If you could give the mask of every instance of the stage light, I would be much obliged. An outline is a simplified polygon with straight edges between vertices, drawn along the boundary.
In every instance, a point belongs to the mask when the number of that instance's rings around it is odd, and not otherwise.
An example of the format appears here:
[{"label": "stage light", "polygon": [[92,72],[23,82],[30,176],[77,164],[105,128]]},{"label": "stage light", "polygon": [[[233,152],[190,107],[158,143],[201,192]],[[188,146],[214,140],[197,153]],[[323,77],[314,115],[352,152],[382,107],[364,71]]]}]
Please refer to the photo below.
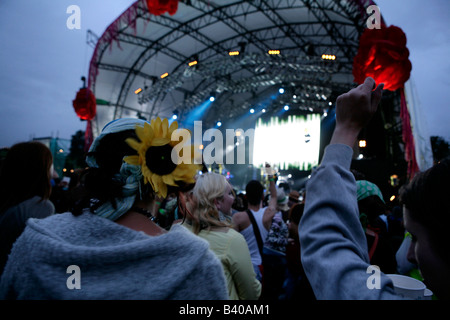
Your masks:
[{"label": "stage light", "polygon": [[219,121],[216,123],[217,127],[219,127],[223,124],[221,123],[223,122]]},{"label": "stage light", "polygon": [[213,102],[214,100],[215,102],[215,97],[214,96],[210,96],[209,101]]},{"label": "stage light", "polygon": [[140,94],[138,93],[142,92],[142,88],[139,88],[133,92],[136,94]]},{"label": "stage light", "polygon": [[329,106],[332,106],[332,102],[329,102]]},{"label": "stage light", "polygon": [[177,119],[179,114],[178,110],[174,110],[173,112],[172,119],[175,120]]},{"label": "stage light", "polygon": [[392,202],[396,197],[397,196],[393,195],[390,197],[390,201]]},{"label": "stage light", "polygon": [[256,111],[253,109],[254,108],[250,109],[250,113],[252,114]]},{"label": "stage light", "polygon": [[335,55],[323,54],[322,57],[323,60],[336,60],[336,56]]},{"label": "stage light", "polygon": [[266,111],[266,109],[262,109],[262,113],[265,113]]},{"label": "stage light", "polygon": [[284,108],[285,111],[288,111],[289,110],[289,106],[287,105],[285,105]]},{"label": "stage light", "polygon": [[190,67],[195,65],[199,62],[195,60],[188,63],[188,64]]},{"label": "stage light", "polygon": [[360,140],[359,142],[359,146],[360,148],[364,148],[368,145],[367,144],[366,140]]},{"label": "stage light", "polygon": [[167,72],[163,74],[159,77],[162,79],[168,76],[169,75]]},{"label": "stage light", "polygon": [[231,56],[235,56],[239,55],[239,51],[230,51],[229,54]]},{"label": "stage light", "polygon": [[271,55],[279,55],[280,54],[280,50],[270,50],[267,52]]},{"label": "stage light", "polygon": [[284,88],[280,88],[279,91],[280,94],[282,94],[286,91],[285,90]]}]

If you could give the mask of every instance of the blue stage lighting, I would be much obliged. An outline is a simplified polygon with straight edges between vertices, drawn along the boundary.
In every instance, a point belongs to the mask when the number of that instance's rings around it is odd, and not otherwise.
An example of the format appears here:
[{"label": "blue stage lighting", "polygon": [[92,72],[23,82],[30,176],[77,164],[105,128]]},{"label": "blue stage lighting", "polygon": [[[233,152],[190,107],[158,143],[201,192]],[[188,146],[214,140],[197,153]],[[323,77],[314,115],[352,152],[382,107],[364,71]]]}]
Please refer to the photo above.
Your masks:
[{"label": "blue stage lighting", "polygon": [[285,92],[284,88],[280,88],[279,91],[280,94],[283,94]]}]

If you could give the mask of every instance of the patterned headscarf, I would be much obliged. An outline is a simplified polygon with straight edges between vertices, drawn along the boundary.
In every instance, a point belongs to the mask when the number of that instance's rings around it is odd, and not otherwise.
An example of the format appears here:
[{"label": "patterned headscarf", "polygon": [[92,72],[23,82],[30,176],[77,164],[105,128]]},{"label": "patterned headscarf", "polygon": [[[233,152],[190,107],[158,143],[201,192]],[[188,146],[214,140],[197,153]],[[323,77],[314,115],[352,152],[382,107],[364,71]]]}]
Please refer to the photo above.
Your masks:
[{"label": "patterned headscarf", "polygon": [[379,197],[384,204],[385,202],[383,196],[378,186],[371,182],[364,180],[358,180],[356,181],[357,187],[357,199],[358,201],[368,197],[374,195]]},{"label": "patterned headscarf", "polygon": [[[129,210],[133,205],[136,199],[136,195],[140,193],[141,179],[142,179],[141,166],[133,165],[124,162],[121,167],[119,172],[114,178],[124,182],[122,189],[123,197],[115,199],[117,204],[116,210],[109,201],[103,204],[94,211],[96,215],[115,221]],[[144,126],[145,121],[139,119],[127,118],[123,118],[112,121],[105,126],[99,136],[95,140],[91,146],[89,152],[95,152],[100,140],[105,136],[109,134],[129,130],[135,130],[137,126]],[[95,159],[95,157],[90,155],[86,157],[86,161],[89,167],[99,168]]]}]

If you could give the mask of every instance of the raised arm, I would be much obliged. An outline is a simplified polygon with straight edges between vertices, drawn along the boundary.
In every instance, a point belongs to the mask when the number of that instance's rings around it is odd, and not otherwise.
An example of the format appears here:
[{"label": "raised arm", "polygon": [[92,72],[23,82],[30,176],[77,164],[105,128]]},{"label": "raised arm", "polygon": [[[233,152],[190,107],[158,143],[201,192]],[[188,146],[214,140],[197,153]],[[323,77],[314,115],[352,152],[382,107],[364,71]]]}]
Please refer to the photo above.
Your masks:
[{"label": "raised arm", "polygon": [[275,173],[271,168],[269,164],[266,164],[266,169],[268,173],[269,185],[270,200],[269,201],[268,206],[264,212],[263,219],[263,224],[266,229],[269,230],[274,216],[277,211],[277,195],[276,184]]},{"label": "raised arm", "polygon": [[306,195],[305,210],[299,226],[299,233],[301,248],[302,264],[315,294],[318,299],[394,299],[399,298],[395,295],[390,279],[379,272],[374,284],[369,277],[372,276],[368,254],[366,238],[359,220],[359,213],[356,196],[356,185],[355,180],[350,170],[353,152],[353,147],[360,131],[368,123],[375,112],[381,97],[383,85],[378,86],[374,92],[375,82],[372,78],[368,78],[363,84],[338,97],[336,105],[336,126],[329,146],[327,146],[320,166],[312,172],[311,177],[306,187]]}]

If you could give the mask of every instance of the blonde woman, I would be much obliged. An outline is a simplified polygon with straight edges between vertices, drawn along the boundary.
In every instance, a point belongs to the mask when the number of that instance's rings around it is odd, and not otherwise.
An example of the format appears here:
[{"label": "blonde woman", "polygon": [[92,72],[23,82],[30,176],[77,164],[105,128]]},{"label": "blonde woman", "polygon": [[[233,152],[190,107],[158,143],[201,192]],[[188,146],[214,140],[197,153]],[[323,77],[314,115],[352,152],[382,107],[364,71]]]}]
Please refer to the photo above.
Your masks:
[{"label": "blonde woman", "polygon": [[234,196],[232,188],[224,176],[214,173],[206,173],[199,176],[197,180],[190,199],[192,210],[192,215],[186,217],[186,221],[182,224],[195,234],[209,242],[211,250],[215,253],[222,263],[228,287],[229,298],[233,300],[254,300],[258,299],[261,293],[261,284],[256,278],[247,244],[243,236],[238,232],[234,230],[228,218],[231,214],[231,207],[234,201]]}]

